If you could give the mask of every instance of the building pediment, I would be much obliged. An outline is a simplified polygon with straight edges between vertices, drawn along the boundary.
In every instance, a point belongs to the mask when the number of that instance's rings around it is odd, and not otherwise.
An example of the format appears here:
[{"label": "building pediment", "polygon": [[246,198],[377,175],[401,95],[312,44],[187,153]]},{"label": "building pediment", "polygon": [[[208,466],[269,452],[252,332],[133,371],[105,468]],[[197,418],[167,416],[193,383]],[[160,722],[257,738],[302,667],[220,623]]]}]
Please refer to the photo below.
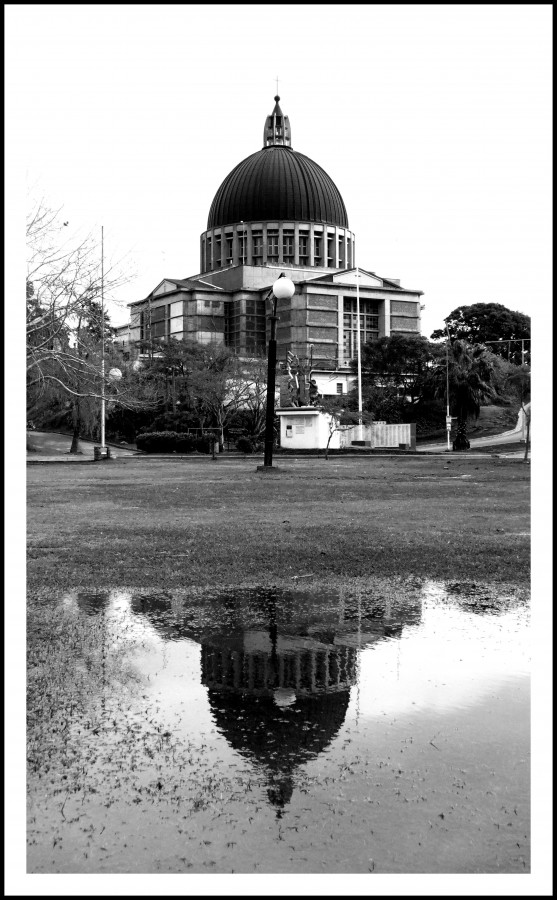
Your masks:
[{"label": "building pediment", "polygon": [[152,292],[153,297],[165,294],[171,291],[175,291],[177,287],[177,283],[168,279],[164,279]]},{"label": "building pediment", "polygon": [[350,269],[333,275],[332,278],[333,283],[337,283],[354,285],[358,282],[360,287],[383,287],[383,280],[379,277],[360,269],[357,272],[356,269]]}]

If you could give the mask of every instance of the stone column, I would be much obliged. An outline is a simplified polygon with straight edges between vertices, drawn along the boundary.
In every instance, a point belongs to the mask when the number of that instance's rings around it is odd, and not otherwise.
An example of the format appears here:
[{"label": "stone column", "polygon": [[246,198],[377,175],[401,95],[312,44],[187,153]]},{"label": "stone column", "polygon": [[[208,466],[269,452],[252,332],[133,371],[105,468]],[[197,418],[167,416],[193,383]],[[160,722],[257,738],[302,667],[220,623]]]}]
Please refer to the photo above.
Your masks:
[{"label": "stone column", "polygon": [[244,225],[245,235],[246,239],[245,260],[245,265],[252,265],[253,255],[253,245],[252,232],[251,225]]},{"label": "stone column", "polygon": [[262,239],[263,243],[262,254],[262,265],[267,265],[268,256],[267,249],[268,251],[267,240],[268,240],[267,235],[267,224],[262,222]]},{"label": "stone column", "polygon": [[338,367],[342,366],[344,363],[344,350],[343,329],[344,325],[343,314],[343,299],[342,295],[338,295],[337,300],[337,320],[338,338],[337,337],[338,344]]},{"label": "stone column", "polygon": [[382,315],[383,334],[380,333],[379,337],[389,337],[391,333],[391,303],[390,298],[386,298],[383,302],[383,317]]}]

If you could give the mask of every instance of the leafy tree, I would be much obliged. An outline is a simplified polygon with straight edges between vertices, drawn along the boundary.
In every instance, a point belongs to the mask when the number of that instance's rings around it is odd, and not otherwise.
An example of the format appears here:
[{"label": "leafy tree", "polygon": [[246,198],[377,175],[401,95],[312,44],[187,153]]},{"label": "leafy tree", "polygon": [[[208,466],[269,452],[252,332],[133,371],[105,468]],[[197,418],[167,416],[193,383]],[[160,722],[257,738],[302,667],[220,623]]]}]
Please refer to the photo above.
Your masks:
[{"label": "leafy tree", "polygon": [[[477,303],[466,306],[461,306],[452,311],[444,320],[450,338],[465,341],[470,344],[485,343],[493,353],[503,356],[516,364],[522,364],[522,339],[530,340],[530,317],[517,311],[512,311],[500,303]],[[443,340],[447,335],[446,329],[438,329],[431,334],[432,340]],[[529,363],[530,357],[529,344],[525,346],[525,358]],[[514,341],[509,346],[508,341]]]},{"label": "leafy tree", "polygon": [[[364,410],[371,412],[376,420],[384,420],[391,423],[417,422],[417,429],[431,430],[436,427],[438,421],[444,425],[444,415],[440,402],[432,397],[430,382],[431,371],[442,352],[442,348],[424,337],[415,335],[393,335],[366,343],[362,349],[362,397]],[[354,410],[357,406],[357,391],[353,388],[348,396],[348,405]]]},{"label": "leafy tree", "polygon": [[[498,397],[496,357],[485,346],[478,344],[472,345],[460,340],[452,340],[449,346],[448,368],[449,388],[449,403],[457,418],[457,431],[453,446],[454,450],[467,450],[470,446],[467,436],[467,421],[469,417],[479,418],[481,404]],[[446,402],[446,378],[447,374],[446,363],[440,359],[430,373],[430,384],[435,394]]]},{"label": "leafy tree", "polygon": [[410,403],[417,403],[422,397],[424,380],[434,359],[438,353],[437,347],[429,342],[427,338],[420,336],[394,335],[367,342],[363,345],[361,357],[362,377],[362,388],[394,388],[397,392],[408,398]]},{"label": "leafy tree", "polygon": [[136,366],[144,380],[150,383],[157,398],[159,409],[176,414],[185,410],[191,408],[190,384],[193,377],[195,381],[197,372],[205,367],[206,352],[203,346],[194,341],[170,339],[142,341],[138,348],[142,356]]}]

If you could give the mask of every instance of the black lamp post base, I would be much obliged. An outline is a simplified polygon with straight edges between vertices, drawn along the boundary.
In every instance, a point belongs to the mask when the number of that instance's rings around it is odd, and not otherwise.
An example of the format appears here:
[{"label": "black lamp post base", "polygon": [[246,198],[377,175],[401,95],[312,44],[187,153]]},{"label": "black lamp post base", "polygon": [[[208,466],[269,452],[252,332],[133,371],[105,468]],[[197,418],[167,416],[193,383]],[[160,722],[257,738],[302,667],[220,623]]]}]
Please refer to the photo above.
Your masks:
[{"label": "black lamp post base", "polygon": [[268,473],[273,474],[282,471],[279,467],[271,465],[260,465],[256,467],[256,472]]}]

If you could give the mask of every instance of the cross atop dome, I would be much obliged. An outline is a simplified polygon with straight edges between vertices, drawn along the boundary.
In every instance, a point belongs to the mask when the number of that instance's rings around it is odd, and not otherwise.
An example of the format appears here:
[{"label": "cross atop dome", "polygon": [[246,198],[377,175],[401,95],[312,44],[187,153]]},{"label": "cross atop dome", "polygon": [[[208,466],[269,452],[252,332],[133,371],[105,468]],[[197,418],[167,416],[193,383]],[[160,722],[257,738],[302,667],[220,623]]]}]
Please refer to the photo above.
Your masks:
[{"label": "cross atop dome", "polygon": [[291,134],[289,120],[288,116],[284,116],[279,105],[280,96],[277,94],[274,98],[275,102],[275,106],[272,113],[266,119],[264,131],[264,148],[276,145],[291,147]]}]

